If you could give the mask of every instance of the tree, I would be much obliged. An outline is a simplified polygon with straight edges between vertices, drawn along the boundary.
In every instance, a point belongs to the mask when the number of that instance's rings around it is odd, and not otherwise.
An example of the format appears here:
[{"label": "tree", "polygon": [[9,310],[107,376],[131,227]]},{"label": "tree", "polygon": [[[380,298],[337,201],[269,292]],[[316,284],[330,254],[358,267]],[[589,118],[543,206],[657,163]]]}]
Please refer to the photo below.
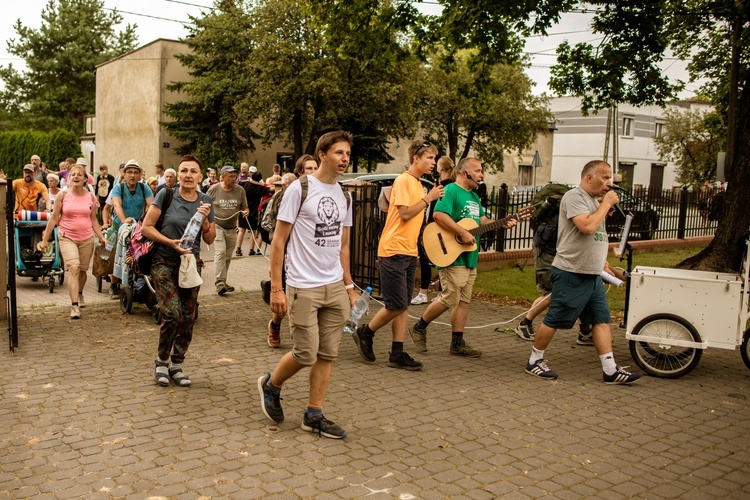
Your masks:
[{"label": "tree", "polygon": [[662,159],[675,162],[677,166],[677,181],[694,189],[699,189],[703,186],[705,181],[713,181],[716,177],[717,154],[722,151],[726,143],[726,128],[716,112],[703,112],[699,110],[687,110],[683,112],[675,108],[668,108],[664,115],[664,131],[661,135],[654,137],[654,143],[659,154]]},{"label": "tree", "polygon": [[[441,141],[447,143],[448,156],[455,159],[467,157],[470,149],[474,149],[491,171],[503,171],[503,154],[523,150],[530,146],[539,134],[547,132],[553,116],[548,110],[546,98],[535,96],[531,93],[532,83],[522,70],[520,64],[484,63],[472,69],[472,57],[477,55],[476,51],[465,50],[446,57],[435,55],[430,59],[427,71],[427,81],[421,115],[423,127]],[[459,149],[460,142],[464,148]]]},{"label": "tree", "polygon": [[6,87],[0,94],[0,105],[13,115],[18,125],[49,131],[59,126],[82,133],[84,115],[95,113],[96,66],[135,48],[136,40],[135,27],[128,24],[122,32],[115,32],[115,26],[122,22],[122,16],[115,11],[105,13],[103,1],[95,0],[50,0],[42,13],[42,26],[37,30],[22,25],[19,19],[14,26],[18,38],[8,40],[8,52],[23,59],[28,67],[27,71],[21,72],[11,64],[0,67],[0,76]]},{"label": "tree", "polygon": [[689,68],[692,79],[707,78],[709,82],[701,91],[722,109],[726,109],[727,125],[728,189],[715,238],[702,252],[680,264],[684,267],[712,270],[727,270],[738,235],[745,234],[750,224],[750,211],[746,210],[746,193],[750,186],[750,149],[744,146],[750,143],[750,88],[748,84],[750,36],[750,12],[741,2],[733,0],[696,0],[689,2],[674,0],[632,0],[628,2],[603,1],[590,3],[599,9],[593,23],[594,31],[605,35],[598,47],[587,44],[574,47],[564,44],[558,50],[558,60],[550,84],[556,91],[582,96],[584,107],[597,109],[615,102],[628,102],[635,105],[661,103],[673,97],[680,84],[668,82],[658,66],[670,48],[679,56],[693,55]]},{"label": "tree", "polygon": [[220,166],[234,163],[243,151],[255,149],[253,140],[259,137],[252,127],[252,117],[245,116],[237,107],[251,90],[251,81],[241,68],[244,62],[252,54],[253,44],[247,34],[254,24],[239,1],[226,0],[218,3],[214,10],[199,18],[191,18],[190,34],[185,41],[191,51],[176,56],[182,64],[190,69],[191,82],[172,82],[166,86],[168,90],[187,94],[185,100],[165,105],[165,114],[172,119],[162,123],[166,130],[183,143],[176,150],[178,154],[194,153],[207,165]]}]

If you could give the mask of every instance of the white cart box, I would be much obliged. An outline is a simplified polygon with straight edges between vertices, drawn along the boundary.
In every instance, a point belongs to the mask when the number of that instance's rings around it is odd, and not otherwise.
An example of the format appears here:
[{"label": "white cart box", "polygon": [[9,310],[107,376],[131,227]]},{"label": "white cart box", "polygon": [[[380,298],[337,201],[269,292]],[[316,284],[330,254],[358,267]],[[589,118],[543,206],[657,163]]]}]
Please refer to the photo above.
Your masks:
[{"label": "white cart box", "polygon": [[693,324],[706,347],[718,347],[732,350],[740,343],[744,325],[739,325],[742,302],[742,280],[735,274],[638,266],[632,271],[630,279],[630,299],[627,317],[627,334],[632,333],[638,321],[654,314],[667,313],[679,316]]}]

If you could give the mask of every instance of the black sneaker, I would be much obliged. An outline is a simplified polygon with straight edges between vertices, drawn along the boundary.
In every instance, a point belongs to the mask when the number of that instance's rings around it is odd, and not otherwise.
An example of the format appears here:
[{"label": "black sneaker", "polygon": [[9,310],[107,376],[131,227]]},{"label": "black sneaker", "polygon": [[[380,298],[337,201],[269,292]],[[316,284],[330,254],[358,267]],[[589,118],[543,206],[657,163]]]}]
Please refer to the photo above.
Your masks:
[{"label": "black sneaker", "polygon": [[270,419],[277,423],[282,423],[284,420],[283,410],[280,403],[280,389],[277,391],[273,391],[267,387],[267,383],[270,378],[270,371],[258,378],[258,389],[261,400],[261,407],[264,414]]},{"label": "black sneaker", "polygon": [[339,425],[334,422],[327,419],[322,415],[317,417],[309,418],[307,413],[305,411],[301,428],[306,431],[316,433],[316,432],[321,436],[334,439],[343,439],[347,434]]},{"label": "black sneaker", "polygon": [[352,333],[352,337],[356,345],[358,352],[362,359],[368,363],[374,363],[376,360],[373,350],[373,338],[366,335],[364,331],[366,325],[362,324]]},{"label": "black sneaker", "polygon": [[243,254],[241,248],[237,248],[235,252],[235,256],[242,256]]},{"label": "black sneaker", "polygon": [[389,367],[403,369],[411,371],[417,371],[422,369],[423,363],[419,362],[415,360],[405,352],[403,351],[395,356],[390,353],[388,365]]},{"label": "black sneaker", "polygon": [[592,346],[596,345],[594,343],[592,334],[590,332],[588,335],[580,333],[579,332],[578,337],[576,343],[577,345],[586,346]]},{"label": "black sneaker", "polygon": [[532,323],[525,324],[519,323],[515,330],[516,334],[522,339],[528,341],[535,341],[535,331]]},{"label": "black sneaker", "polygon": [[642,374],[638,373],[631,373],[617,366],[617,370],[614,374],[610,375],[603,373],[603,379],[606,384],[618,384],[625,385],[634,383],[642,377]]},{"label": "black sneaker", "polygon": [[533,364],[527,363],[525,371],[530,374],[547,380],[555,380],[559,377],[556,373],[549,369],[544,359],[539,359]]}]

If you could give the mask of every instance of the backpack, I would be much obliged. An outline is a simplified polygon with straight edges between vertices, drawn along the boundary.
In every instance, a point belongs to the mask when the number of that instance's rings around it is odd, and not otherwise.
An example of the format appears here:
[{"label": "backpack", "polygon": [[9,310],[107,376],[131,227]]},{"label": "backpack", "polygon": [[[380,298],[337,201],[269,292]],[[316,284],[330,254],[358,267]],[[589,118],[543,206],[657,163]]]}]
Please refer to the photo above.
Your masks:
[{"label": "backpack", "polygon": [[[259,216],[261,220],[260,226],[261,230],[261,237],[263,232],[267,232],[268,240],[264,239],[266,243],[270,244],[273,236],[278,212],[285,190],[274,194],[266,204]],[[302,175],[299,179],[301,190],[300,210],[306,199],[308,192],[308,180],[306,175]],[[351,204],[351,195],[339,184],[347,202],[347,211]]]},{"label": "backpack", "polygon": [[[128,249],[129,256],[141,274],[150,274],[153,256],[156,245],[142,234],[142,230],[143,222],[146,216],[147,211],[140,218],[132,232],[130,238],[130,245]],[[154,227],[159,231],[162,227],[165,215],[171,204],[174,194],[173,189],[168,187],[163,189],[165,190],[165,197],[160,215]]]},{"label": "backpack", "polygon": [[110,183],[109,179],[105,176],[100,175],[97,184],[97,196],[100,198],[107,198],[109,191]]},{"label": "backpack", "polygon": [[559,205],[564,194],[571,188],[566,185],[554,182],[550,182],[534,195],[530,204],[535,208],[534,216],[530,219],[530,226],[534,231],[533,240],[534,246],[538,247],[541,252],[553,256],[556,254],[556,247],[558,232]]}]

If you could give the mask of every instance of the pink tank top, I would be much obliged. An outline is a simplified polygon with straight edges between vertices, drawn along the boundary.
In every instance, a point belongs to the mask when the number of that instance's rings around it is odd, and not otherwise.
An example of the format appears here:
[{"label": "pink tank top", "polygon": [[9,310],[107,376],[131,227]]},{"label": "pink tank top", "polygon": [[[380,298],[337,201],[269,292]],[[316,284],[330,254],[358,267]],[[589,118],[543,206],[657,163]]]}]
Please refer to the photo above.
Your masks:
[{"label": "pink tank top", "polygon": [[94,203],[92,194],[88,191],[78,197],[69,190],[65,192],[61,207],[62,211],[59,227],[60,234],[74,241],[84,241],[90,239],[94,234],[91,218],[91,213]]}]

